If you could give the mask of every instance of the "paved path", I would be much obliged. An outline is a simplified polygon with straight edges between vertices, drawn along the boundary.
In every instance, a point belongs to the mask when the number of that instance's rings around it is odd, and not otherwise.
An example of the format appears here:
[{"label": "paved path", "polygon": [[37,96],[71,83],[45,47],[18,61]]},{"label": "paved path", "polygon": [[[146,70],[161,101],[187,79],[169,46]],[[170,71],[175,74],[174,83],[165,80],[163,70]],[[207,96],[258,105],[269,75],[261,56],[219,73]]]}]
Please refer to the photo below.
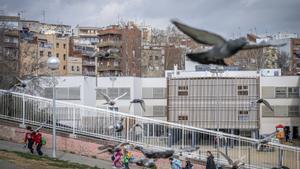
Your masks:
[{"label": "paved path", "polygon": [[[61,160],[88,165],[93,167],[96,166],[101,168],[110,169],[112,168],[112,164],[111,161],[101,160],[74,154],[64,152],[60,151],[57,151],[57,158]],[[0,149],[5,150],[12,151],[25,152],[29,152],[28,149],[25,149],[23,144],[20,144],[2,140],[0,140]],[[50,157],[52,156],[52,152],[51,149],[44,149],[43,147],[42,151],[43,149],[44,154]],[[10,167],[14,168],[14,164],[12,164],[8,162],[3,162],[5,161],[1,160],[0,163],[0,169],[1,167],[1,162],[3,164],[6,163],[5,165]],[[138,169],[138,167],[133,167],[133,166],[129,168]]]}]

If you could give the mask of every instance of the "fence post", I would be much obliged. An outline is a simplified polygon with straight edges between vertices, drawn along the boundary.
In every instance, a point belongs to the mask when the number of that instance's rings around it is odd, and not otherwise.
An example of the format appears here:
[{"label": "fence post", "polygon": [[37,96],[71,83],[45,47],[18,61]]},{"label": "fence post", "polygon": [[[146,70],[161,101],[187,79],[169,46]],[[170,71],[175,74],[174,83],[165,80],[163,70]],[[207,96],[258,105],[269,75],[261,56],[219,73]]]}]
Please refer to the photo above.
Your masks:
[{"label": "fence post", "polygon": [[128,143],[129,139],[129,119],[127,116],[126,121],[126,140]]},{"label": "fence post", "polygon": [[73,113],[73,135],[75,135],[75,108],[73,107],[72,111],[73,109],[72,115]]},{"label": "fence post", "polygon": [[238,149],[239,153],[238,151],[239,157],[241,157],[241,139],[239,135],[239,151]]},{"label": "fence post", "polygon": [[22,124],[19,125],[19,127],[23,128],[27,127],[25,125],[25,97],[23,92],[22,95]]}]

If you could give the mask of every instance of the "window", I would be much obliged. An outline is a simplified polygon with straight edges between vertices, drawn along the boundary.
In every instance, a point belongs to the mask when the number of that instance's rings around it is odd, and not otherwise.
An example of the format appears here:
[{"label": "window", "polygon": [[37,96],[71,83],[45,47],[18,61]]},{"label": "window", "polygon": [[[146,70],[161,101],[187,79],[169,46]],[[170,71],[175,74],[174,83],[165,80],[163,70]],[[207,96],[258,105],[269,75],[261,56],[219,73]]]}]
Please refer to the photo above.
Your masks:
[{"label": "window", "polygon": [[67,69],[66,68],[65,64],[63,67],[63,70]]},{"label": "window", "polygon": [[63,48],[66,49],[66,44],[63,44]]},{"label": "window", "polygon": [[59,58],[59,53],[58,54],[57,52],[56,57]]},{"label": "window", "polygon": [[178,96],[188,96],[188,86],[186,85],[184,86],[178,86]]},{"label": "window", "polygon": [[59,43],[56,43],[56,48],[59,48]]},{"label": "window", "polygon": [[79,72],[80,71],[80,67],[78,65],[77,67],[77,71]]},{"label": "window", "polygon": [[151,62],[153,60],[153,56],[150,56],[149,59]]},{"label": "window", "polygon": [[44,51],[40,51],[40,57],[43,57],[44,55]]},{"label": "window", "polygon": [[285,87],[276,87],[275,90],[275,97],[278,98],[286,98],[287,96],[287,88]]},{"label": "window", "polygon": [[74,71],[74,66],[71,66],[71,70]]},{"label": "window", "polygon": [[[59,100],[80,100],[80,87],[59,87],[61,88],[56,88],[56,98]],[[45,91],[45,97],[50,98],[54,97],[53,96],[53,92],[52,88],[46,88]]]},{"label": "window", "polygon": [[178,116],[178,120],[188,120],[188,116],[184,115],[180,115],[182,116]]},{"label": "window", "polygon": [[63,54],[63,59],[66,60],[66,54]]},{"label": "window", "polygon": [[165,115],[166,110],[166,106],[153,106],[153,116],[158,117],[164,117]]},{"label": "window", "polygon": [[288,116],[293,117],[299,117],[300,115],[299,110],[299,106],[289,106],[288,109]]},{"label": "window", "polygon": [[288,90],[288,97],[291,98],[298,98],[299,96],[299,88],[297,87],[289,87]]},{"label": "window", "polygon": [[52,54],[49,50],[48,53],[48,57],[51,57]]},{"label": "window", "polygon": [[238,92],[238,95],[248,95],[248,86],[243,85],[239,85],[237,88]]},{"label": "window", "polygon": [[155,60],[158,60],[159,57],[157,56],[155,56]]},{"label": "window", "polygon": [[156,99],[164,99],[165,97],[165,92],[164,88],[153,88],[153,98]]},{"label": "window", "polygon": [[249,112],[244,110],[240,111],[239,110],[238,120],[241,121],[245,121],[249,120]]}]

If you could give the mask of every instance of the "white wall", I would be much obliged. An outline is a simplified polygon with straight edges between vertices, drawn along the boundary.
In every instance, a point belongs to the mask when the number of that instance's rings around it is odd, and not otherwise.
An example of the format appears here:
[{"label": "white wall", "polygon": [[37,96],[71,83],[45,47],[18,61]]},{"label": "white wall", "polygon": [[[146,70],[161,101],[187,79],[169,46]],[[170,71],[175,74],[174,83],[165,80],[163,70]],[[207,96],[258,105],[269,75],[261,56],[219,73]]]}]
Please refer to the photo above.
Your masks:
[{"label": "white wall", "polygon": [[[299,136],[300,134],[300,117],[262,117],[262,112],[260,112],[260,134],[267,134],[275,131],[275,126],[279,124],[292,127],[297,126],[299,127]],[[300,77],[298,76],[282,76],[280,77],[261,77],[260,80],[260,93],[262,93],[262,87],[296,87],[296,86],[300,87]],[[273,106],[278,105],[278,106],[282,105],[283,106],[296,105],[300,105],[300,99],[298,98],[273,98],[271,99],[265,99]]]}]

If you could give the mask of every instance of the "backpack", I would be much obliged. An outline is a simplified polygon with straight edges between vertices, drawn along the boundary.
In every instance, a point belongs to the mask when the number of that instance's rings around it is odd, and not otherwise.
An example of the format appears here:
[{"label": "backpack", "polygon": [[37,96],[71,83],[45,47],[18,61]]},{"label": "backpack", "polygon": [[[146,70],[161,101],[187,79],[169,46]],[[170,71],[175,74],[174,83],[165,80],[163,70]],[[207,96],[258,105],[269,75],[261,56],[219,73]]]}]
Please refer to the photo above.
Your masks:
[{"label": "backpack", "polygon": [[46,145],[46,138],[44,137],[42,137],[42,145]]}]

